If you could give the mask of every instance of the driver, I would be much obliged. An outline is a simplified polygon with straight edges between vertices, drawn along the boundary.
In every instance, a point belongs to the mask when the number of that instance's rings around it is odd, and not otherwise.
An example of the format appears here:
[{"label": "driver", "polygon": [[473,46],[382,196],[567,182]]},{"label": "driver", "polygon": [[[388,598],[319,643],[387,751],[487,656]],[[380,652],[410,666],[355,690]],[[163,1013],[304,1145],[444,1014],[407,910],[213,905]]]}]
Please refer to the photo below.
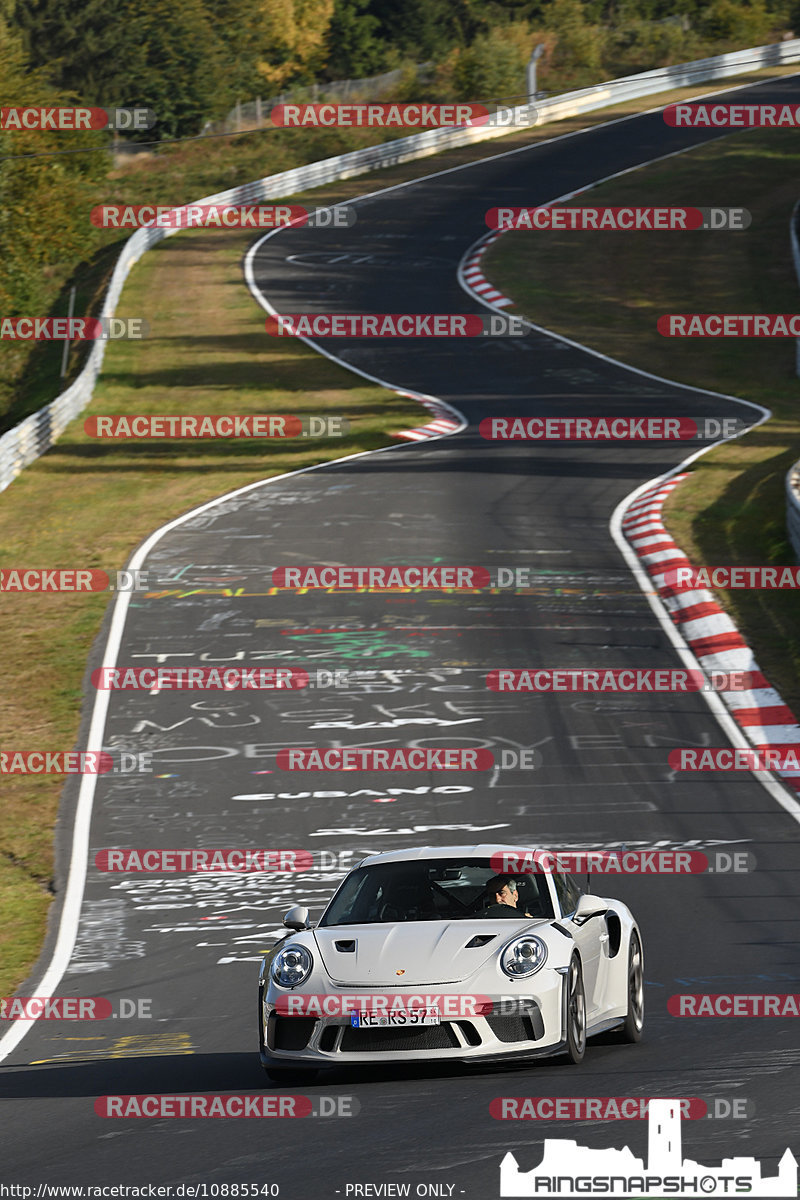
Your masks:
[{"label": "driver", "polygon": [[492,911],[498,908],[507,907],[513,910],[518,910],[519,894],[516,881],[512,875],[496,875],[487,882],[485,890],[488,897],[493,898],[494,902],[490,907],[489,911],[496,915],[509,916],[513,915],[531,917],[534,915],[522,909],[513,913],[499,913]]}]

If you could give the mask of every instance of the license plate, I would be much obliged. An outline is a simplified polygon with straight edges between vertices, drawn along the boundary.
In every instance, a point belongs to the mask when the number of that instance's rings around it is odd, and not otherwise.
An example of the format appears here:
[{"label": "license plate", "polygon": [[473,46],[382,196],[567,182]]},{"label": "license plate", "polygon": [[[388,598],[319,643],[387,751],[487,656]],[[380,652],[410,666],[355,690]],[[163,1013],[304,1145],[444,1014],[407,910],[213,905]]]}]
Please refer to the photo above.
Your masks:
[{"label": "license plate", "polygon": [[440,1011],[438,1007],[413,1007],[406,1010],[399,1010],[388,1013],[383,1013],[371,1011],[355,1011],[351,1013],[351,1026],[358,1028],[393,1027],[416,1027],[426,1025],[440,1025]]}]

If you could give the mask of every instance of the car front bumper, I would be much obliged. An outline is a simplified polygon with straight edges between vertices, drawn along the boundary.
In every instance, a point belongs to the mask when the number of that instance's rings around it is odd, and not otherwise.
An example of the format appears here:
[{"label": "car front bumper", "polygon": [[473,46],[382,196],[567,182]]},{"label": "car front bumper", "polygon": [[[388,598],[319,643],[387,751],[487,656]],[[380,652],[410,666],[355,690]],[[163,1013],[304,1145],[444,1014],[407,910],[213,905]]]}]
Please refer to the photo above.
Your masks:
[{"label": "car front bumper", "polygon": [[[264,1068],[315,1068],[390,1062],[401,1063],[424,1061],[488,1062],[553,1055],[565,1047],[565,991],[563,970],[548,969],[535,981],[535,989],[529,984],[527,997],[511,984],[502,1004],[489,1014],[448,1017],[435,1026],[354,1028],[349,1015],[285,1015],[276,1011],[279,989],[260,987],[259,999],[260,1053]],[[438,985],[423,990],[443,996],[462,994],[455,985]],[[340,1003],[348,997],[365,997],[364,988],[354,991],[329,991]],[[419,996],[421,989],[392,989],[392,997]],[[518,993],[510,1004],[512,989]]]}]

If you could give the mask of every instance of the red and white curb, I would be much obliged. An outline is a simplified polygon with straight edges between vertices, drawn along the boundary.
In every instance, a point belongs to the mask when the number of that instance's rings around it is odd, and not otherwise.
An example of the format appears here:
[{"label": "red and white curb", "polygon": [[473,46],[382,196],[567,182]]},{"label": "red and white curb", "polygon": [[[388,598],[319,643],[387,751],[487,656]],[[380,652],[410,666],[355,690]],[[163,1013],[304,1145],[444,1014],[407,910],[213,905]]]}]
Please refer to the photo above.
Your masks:
[{"label": "red and white curb", "polygon": [[465,262],[461,274],[464,282],[468,289],[484,300],[490,301],[494,305],[499,308],[505,307],[516,302],[511,298],[507,297],[491,283],[487,280],[482,271],[481,262],[483,255],[488,248],[500,235],[499,231],[487,236],[480,245]]},{"label": "red and white curb", "polygon": [[[757,749],[783,749],[800,744],[800,723],[762,673],[751,650],[730,617],[717,602],[713,593],[705,589],[683,590],[665,584],[665,572],[692,565],[663,525],[662,510],[666,498],[690,473],[684,472],[648,489],[626,510],[622,522],[623,533],[642,563],[672,620],[704,671],[745,671],[751,673],[753,686],[749,691],[723,691],[718,694],[746,739]],[[792,791],[800,792],[800,771],[774,771]]]},{"label": "red and white curb", "polygon": [[400,395],[406,396],[421,404],[431,412],[435,414],[435,419],[421,426],[393,433],[391,436],[417,442],[457,432],[464,427],[464,423],[454,419],[452,409],[429,398],[422,399],[418,394],[394,390]]}]

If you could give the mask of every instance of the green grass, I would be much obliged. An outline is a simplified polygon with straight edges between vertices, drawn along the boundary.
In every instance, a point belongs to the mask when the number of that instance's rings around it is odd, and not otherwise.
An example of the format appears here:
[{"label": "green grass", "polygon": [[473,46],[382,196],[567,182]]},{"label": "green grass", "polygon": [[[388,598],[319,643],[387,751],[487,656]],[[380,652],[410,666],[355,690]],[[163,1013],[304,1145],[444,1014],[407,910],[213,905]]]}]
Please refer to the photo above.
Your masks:
[{"label": "green grass", "polygon": [[[788,228],[791,211],[800,194],[800,155],[793,133],[779,130],[741,133],[604,184],[575,199],[577,204],[743,207],[752,212],[753,224],[744,232],[630,233],[592,232],[514,232],[501,237],[484,260],[487,276],[518,303],[516,310],[537,323],[630,364],[668,378],[748,399],[771,409],[774,418],[742,440],[710,452],[693,465],[692,476],[674,494],[664,510],[671,534],[695,564],[782,564],[795,562],[785,532],[784,477],[800,453],[799,382],[795,374],[795,340],[662,338],[655,329],[658,315],[671,312],[800,312],[800,294],[791,259]],[[795,712],[800,712],[800,602],[793,591],[731,591],[719,597],[751,645],[764,672]],[[708,415],[715,416],[713,398],[708,400]]]},{"label": "green grass", "polygon": [[[94,402],[49,452],[30,467],[0,496],[0,565],[122,567],[133,549],[154,529],[175,516],[232,489],[290,470],[391,443],[388,434],[425,420],[421,407],[361,380],[293,339],[269,339],[263,328],[264,315],[241,282],[240,259],[250,240],[246,234],[184,233],[160,243],[136,268],[127,282],[120,316],[146,313],[153,335],[145,342],[110,342]],[[75,742],[83,697],[82,678],[89,649],[98,632],[108,596],[2,594],[4,649],[0,671],[0,726],[4,731],[3,748],[71,748]],[[27,973],[39,950],[52,887],[52,837],[62,780],[58,777],[4,777],[0,851],[0,995],[8,994]],[[102,442],[82,432],[86,414],[121,413],[327,413],[347,416],[351,430],[346,438],[294,441]]]}]

